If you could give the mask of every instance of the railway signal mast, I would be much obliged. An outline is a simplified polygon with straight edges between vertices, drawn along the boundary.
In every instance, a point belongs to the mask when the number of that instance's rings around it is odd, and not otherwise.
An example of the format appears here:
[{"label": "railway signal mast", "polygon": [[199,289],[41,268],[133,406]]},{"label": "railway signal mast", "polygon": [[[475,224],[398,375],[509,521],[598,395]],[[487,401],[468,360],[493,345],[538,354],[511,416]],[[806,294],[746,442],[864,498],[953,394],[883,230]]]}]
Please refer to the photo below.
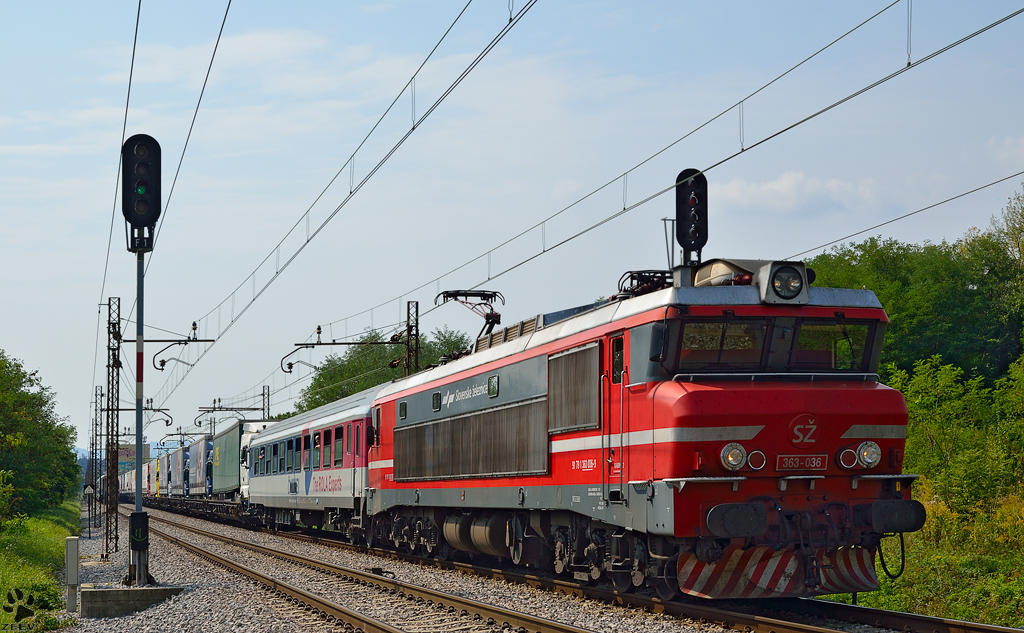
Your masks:
[{"label": "railway signal mast", "polygon": [[[159,143],[150,135],[138,134],[127,139],[121,148],[122,176],[122,212],[127,223],[126,228],[127,250],[136,254],[137,264],[137,303],[136,378],[136,456],[143,455],[143,425],[144,311],[144,254],[153,250],[155,227],[161,212],[161,149]],[[129,536],[131,560],[126,584],[141,586],[153,582],[149,572],[148,549],[148,514],[142,511],[142,468],[138,466],[135,470],[135,510],[130,517]]]}]

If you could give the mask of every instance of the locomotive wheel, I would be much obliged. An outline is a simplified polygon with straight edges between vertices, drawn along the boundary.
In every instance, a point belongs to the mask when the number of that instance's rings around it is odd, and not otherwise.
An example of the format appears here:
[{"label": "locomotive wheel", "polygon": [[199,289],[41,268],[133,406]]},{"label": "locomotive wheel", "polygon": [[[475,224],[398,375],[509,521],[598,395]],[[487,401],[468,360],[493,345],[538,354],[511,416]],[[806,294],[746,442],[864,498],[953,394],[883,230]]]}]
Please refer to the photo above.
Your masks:
[{"label": "locomotive wheel", "polygon": [[632,550],[632,566],[631,581],[634,587],[643,587],[646,581],[646,570],[648,566],[648,558],[646,548],[641,538],[634,538]]},{"label": "locomotive wheel", "polygon": [[555,536],[554,559],[554,570],[556,574],[562,574],[566,572],[568,567],[568,550],[565,537],[560,529]]},{"label": "locomotive wheel", "polygon": [[613,588],[620,593],[629,593],[633,591],[634,587],[630,572],[609,572],[609,576],[611,580]]},{"label": "locomotive wheel", "polygon": [[437,545],[435,557],[438,560],[443,562],[451,559],[455,555],[455,550],[446,541],[442,541]]},{"label": "locomotive wheel", "polygon": [[664,601],[668,602],[676,599],[682,595],[678,582],[675,565],[675,561],[671,560],[664,565],[659,575],[652,580],[652,587],[659,598]]}]

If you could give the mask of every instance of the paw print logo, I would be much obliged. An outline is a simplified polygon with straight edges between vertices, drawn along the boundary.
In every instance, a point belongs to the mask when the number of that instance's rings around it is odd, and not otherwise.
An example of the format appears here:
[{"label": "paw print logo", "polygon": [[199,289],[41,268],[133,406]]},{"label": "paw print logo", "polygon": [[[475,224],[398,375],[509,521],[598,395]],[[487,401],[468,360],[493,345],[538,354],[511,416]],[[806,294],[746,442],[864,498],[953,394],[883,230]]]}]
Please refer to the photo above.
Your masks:
[{"label": "paw print logo", "polygon": [[26,594],[19,589],[16,588],[7,592],[6,601],[2,606],[4,612],[15,615],[15,622],[19,622],[34,615],[34,610],[30,608],[34,603],[34,596]]}]

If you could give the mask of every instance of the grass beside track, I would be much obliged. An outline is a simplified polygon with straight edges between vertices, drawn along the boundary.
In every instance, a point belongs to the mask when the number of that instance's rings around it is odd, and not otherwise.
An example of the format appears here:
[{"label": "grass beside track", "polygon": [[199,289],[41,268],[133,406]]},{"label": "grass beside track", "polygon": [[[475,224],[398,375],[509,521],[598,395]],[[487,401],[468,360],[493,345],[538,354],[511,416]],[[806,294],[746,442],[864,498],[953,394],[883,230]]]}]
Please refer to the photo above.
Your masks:
[{"label": "grass beside track", "polygon": [[[960,514],[954,512],[924,485],[915,495],[925,504],[929,518],[921,532],[906,534],[906,570],[900,578],[892,580],[885,576],[880,565],[875,564],[881,585],[878,592],[858,594],[858,603],[864,606],[1024,629],[1024,495],[1007,495],[991,508],[979,508],[970,513]],[[899,569],[899,546],[897,540],[889,537],[884,543],[887,564],[893,573]],[[840,601],[849,602],[849,594],[833,597]]]},{"label": "grass beside track", "polygon": [[[58,615],[44,612],[64,610],[64,572],[65,538],[80,533],[80,503],[69,501],[61,505],[44,511],[35,516],[9,521],[0,536],[0,604],[15,611],[19,602],[36,613],[34,618],[21,620],[22,630],[50,630],[71,622],[63,622]],[[0,609],[0,623],[14,623],[16,613],[7,613],[5,609]],[[14,590],[20,590],[24,597],[19,601]],[[15,605],[10,605],[9,594],[14,598]],[[30,595],[33,603],[27,606]]]}]

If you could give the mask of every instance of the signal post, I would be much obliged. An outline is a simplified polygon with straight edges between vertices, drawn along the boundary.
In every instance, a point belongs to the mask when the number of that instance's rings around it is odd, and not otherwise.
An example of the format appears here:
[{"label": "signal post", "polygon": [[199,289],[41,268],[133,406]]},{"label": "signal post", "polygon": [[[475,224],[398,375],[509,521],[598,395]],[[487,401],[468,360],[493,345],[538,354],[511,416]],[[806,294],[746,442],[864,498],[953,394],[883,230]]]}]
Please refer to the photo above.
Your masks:
[{"label": "signal post", "polygon": [[[136,412],[136,456],[142,456],[144,393],[143,387],[144,353],[144,254],[153,250],[154,230],[161,211],[161,151],[159,143],[150,135],[138,134],[127,139],[121,148],[122,176],[122,212],[127,223],[126,227],[127,249],[136,254],[137,267]],[[130,516],[129,537],[131,559],[126,583],[139,586],[154,583],[149,571],[148,548],[148,514],[142,511],[142,468],[137,458],[135,473],[135,510]]]}]

